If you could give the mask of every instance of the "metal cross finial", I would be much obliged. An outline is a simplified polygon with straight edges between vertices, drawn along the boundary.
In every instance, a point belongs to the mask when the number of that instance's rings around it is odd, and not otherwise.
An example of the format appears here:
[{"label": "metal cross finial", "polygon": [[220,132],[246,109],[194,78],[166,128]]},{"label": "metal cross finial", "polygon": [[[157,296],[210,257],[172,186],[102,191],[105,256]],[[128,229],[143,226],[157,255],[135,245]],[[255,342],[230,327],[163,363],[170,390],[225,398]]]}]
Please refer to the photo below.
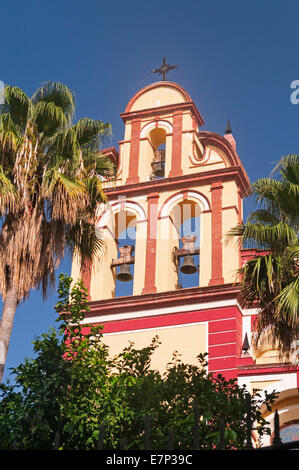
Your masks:
[{"label": "metal cross finial", "polygon": [[157,73],[162,74],[163,78],[163,81],[166,81],[166,75],[169,71],[170,70],[174,69],[178,67],[177,65],[172,66],[166,63],[166,59],[164,56],[163,61],[163,63],[161,67],[157,69],[152,70],[151,72],[153,73]]}]

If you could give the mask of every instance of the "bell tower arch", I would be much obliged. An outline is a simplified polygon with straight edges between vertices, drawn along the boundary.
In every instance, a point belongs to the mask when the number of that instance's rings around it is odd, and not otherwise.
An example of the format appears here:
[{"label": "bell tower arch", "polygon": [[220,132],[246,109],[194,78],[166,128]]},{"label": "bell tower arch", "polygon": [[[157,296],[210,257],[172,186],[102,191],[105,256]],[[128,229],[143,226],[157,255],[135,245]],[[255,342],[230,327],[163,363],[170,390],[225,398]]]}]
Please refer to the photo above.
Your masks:
[{"label": "bell tower arch", "polygon": [[203,120],[189,95],[180,85],[170,82],[159,82],[150,85],[137,92],[127,105],[125,112],[121,114],[125,127],[125,138],[120,143],[120,164],[122,168],[122,184],[133,184],[151,180],[152,170],[151,164],[155,159],[154,153],[162,143],[165,147],[165,177],[183,175],[181,156],[183,147],[191,151],[192,143],[188,131],[193,132],[203,125]]}]

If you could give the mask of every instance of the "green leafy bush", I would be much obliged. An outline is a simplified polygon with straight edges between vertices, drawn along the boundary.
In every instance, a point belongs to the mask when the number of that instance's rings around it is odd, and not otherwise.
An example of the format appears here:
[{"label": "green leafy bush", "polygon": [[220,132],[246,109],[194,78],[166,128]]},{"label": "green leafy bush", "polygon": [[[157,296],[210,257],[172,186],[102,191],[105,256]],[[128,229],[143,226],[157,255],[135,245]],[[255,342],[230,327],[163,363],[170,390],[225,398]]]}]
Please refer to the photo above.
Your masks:
[{"label": "green leafy bush", "polygon": [[[150,345],[138,351],[131,342],[117,357],[110,357],[109,348],[103,343],[102,326],[81,325],[81,321],[89,311],[87,292],[81,281],[71,289],[72,279],[61,275],[59,287],[59,301],[56,308],[58,313],[58,329],[52,329],[33,341],[35,356],[11,371],[15,379],[13,386],[8,382],[0,386],[0,449],[77,449],[84,450],[101,448],[112,449],[124,446],[128,449],[144,449],[145,428],[150,427],[150,449],[167,449],[169,436],[172,432],[174,449],[192,449],[194,445],[194,422],[197,421],[198,446],[202,449],[213,449],[219,445],[221,422],[224,427],[224,444],[227,449],[241,449],[245,447],[246,433],[246,388],[238,386],[236,380],[227,380],[221,375],[217,376],[207,373],[207,355],[198,355],[198,365],[184,364],[176,352],[164,375],[151,368],[151,356],[160,344],[156,336]],[[251,398],[252,425],[259,436],[270,432],[266,422],[262,417],[260,407],[263,402],[269,409],[275,398],[273,394],[262,398],[257,395]]]}]

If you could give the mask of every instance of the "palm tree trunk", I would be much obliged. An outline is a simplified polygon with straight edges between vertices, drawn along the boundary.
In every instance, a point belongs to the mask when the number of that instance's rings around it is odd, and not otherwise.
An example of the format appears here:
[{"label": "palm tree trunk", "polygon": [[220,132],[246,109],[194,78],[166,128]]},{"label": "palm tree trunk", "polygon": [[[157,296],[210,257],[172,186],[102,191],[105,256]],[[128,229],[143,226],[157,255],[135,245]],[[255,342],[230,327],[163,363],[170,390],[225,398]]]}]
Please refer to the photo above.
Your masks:
[{"label": "palm tree trunk", "polygon": [[6,298],[4,302],[2,315],[0,325],[0,384],[2,381],[7,355],[12,331],[15,314],[18,303],[16,289],[12,286],[10,286],[7,291]]}]

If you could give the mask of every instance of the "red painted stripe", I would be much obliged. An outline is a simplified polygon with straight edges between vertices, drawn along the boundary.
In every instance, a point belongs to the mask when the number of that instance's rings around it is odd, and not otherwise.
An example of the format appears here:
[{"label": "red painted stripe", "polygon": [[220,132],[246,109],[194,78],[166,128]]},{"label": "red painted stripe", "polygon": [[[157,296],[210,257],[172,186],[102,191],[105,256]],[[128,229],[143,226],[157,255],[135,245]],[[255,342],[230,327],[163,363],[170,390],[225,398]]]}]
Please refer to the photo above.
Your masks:
[{"label": "red painted stripe", "polygon": [[211,184],[212,217],[212,275],[210,280],[209,285],[214,285],[223,284],[224,282],[222,270],[222,190],[223,186],[220,182],[216,182]]},{"label": "red painted stripe", "polygon": [[[104,332],[108,333],[149,328],[157,328],[165,326],[179,325],[182,324],[207,322],[214,319],[227,317],[229,318],[239,309],[236,307],[228,307],[228,308],[209,310],[179,313],[174,314],[153,316],[146,318],[139,318],[120,320],[100,323],[104,325]],[[225,342],[233,342],[231,341],[222,341]],[[217,335],[216,332],[213,336]],[[233,340],[235,342],[235,336]]]},{"label": "red painted stripe", "polygon": [[224,379],[228,380],[237,379],[237,375],[236,370],[232,370],[230,371],[225,371],[220,373],[226,378]]},{"label": "red painted stripe", "polygon": [[226,356],[236,355],[237,351],[237,348],[235,343],[231,343],[233,344],[220,345],[212,346],[209,347],[209,354],[208,358],[218,358]]},{"label": "red painted stripe", "polygon": [[239,369],[239,366],[252,366],[254,365],[254,361],[253,357],[250,356],[246,357],[240,357],[240,354],[238,354],[239,357],[237,359],[237,366]]},{"label": "red painted stripe", "polygon": [[82,271],[81,273],[81,277],[84,285],[87,289],[88,293],[87,300],[89,301],[91,300],[90,293],[91,279],[92,265],[92,261],[87,259],[86,259],[83,265]]},{"label": "red painted stripe", "polygon": [[180,109],[180,111],[175,111],[173,115],[173,126],[172,149],[172,164],[170,172],[169,177],[178,176],[182,175],[181,160],[182,138],[182,129],[183,113]]},{"label": "red painted stripe", "polygon": [[145,284],[142,293],[145,294],[155,293],[156,291],[155,281],[156,269],[156,244],[158,208],[158,204],[159,194],[155,192],[147,196],[148,204],[148,216],[147,233],[146,256],[145,279]]},{"label": "red painted stripe", "polygon": [[209,322],[209,333],[228,331],[231,330],[236,329],[236,320],[234,319],[230,319],[226,320],[223,320],[219,321]]},{"label": "red painted stripe", "polygon": [[255,323],[257,319],[258,315],[256,314],[255,314],[251,316],[251,330],[254,331],[255,329]]},{"label": "red painted stripe", "polygon": [[232,370],[218,371],[212,371],[211,373],[214,375],[220,374],[225,377],[226,380],[237,379],[237,374],[236,369],[230,369]]},{"label": "red painted stripe", "polygon": [[230,331],[232,332],[222,332],[211,334],[209,336],[209,345],[219,345],[223,344],[236,342],[236,336],[235,331]]},{"label": "red painted stripe", "polygon": [[225,357],[217,359],[212,359],[208,361],[209,363],[209,370],[211,371],[215,371],[215,370],[219,371],[225,369],[231,369],[236,368],[236,356],[231,356],[233,357]]},{"label": "red painted stripe", "polygon": [[137,120],[133,120],[131,127],[131,136],[130,153],[129,170],[129,174],[127,180],[127,184],[138,183],[139,181],[138,173],[139,163],[139,153],[140,139],[141,119]]}]

